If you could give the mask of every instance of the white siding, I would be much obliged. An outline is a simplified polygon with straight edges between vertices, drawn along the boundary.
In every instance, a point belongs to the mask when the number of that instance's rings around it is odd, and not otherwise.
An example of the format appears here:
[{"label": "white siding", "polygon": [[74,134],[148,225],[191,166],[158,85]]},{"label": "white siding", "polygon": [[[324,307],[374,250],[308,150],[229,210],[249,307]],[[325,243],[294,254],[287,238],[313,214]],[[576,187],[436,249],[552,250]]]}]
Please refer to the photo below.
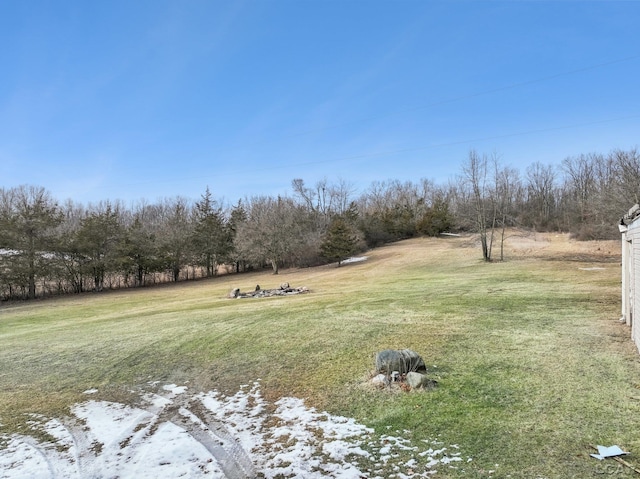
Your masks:
[{"label": "white siding", "polygon": [[629,228],[627,232],[627,238],[631,243],[627,260],[629,266],[628,273],[629,288],[628,293],[629,297],[626,303],[630,306],[626,316],[626,322],[631,325],[631,337],[640,351],[640,321],[636,321],[636,314],[640,314],[640,226],[639,222],[634,222]]},{"label": "white siding", "polygon": [[630,327],[632,323],[632,294],[634,286],[632,282],[633,277],[633,270],[632,265],[633,261],[632,250],[632,244],[630,240],[627,240],[627,235],[623,233],[622,250],[622,320]]}]

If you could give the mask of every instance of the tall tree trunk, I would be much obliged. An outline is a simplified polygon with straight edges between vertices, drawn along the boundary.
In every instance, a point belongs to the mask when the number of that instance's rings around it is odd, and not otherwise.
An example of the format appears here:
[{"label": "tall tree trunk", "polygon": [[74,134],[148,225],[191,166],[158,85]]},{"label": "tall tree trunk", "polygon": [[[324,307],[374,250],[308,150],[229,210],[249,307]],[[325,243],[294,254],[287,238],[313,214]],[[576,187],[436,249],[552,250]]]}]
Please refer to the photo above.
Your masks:
[{"label": "tall tree trunk", "polygon": [[144,272],[144,268],[140,265],[138,265],[137,270],[137,281],[139,286],[142,286],[143,284]]},{"label": "tall tree trunk", "polygon": [[35,255],[33,251],[30,251],[28,260],[29,264],[28,279],[28,286],[29,294],[28,292],[29,299],[35,299],[36,295],[35,267]]}]

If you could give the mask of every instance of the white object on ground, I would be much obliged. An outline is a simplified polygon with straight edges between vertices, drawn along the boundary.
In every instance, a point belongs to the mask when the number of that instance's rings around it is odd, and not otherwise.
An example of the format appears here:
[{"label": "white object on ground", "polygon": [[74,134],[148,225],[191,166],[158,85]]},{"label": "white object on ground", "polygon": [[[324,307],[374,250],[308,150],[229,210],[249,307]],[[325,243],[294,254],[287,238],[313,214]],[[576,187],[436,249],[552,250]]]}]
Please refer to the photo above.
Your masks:
[{"label": "white object on ground", "polygon": [[598,454],[590,454],[590,456],[595,458],[599,460],[602,460],[608,457],[613,457],[622,455],[629,454],[628,452],[624,452],[619,446],[615,445],[608,447],[599,445],[597,446]]}]

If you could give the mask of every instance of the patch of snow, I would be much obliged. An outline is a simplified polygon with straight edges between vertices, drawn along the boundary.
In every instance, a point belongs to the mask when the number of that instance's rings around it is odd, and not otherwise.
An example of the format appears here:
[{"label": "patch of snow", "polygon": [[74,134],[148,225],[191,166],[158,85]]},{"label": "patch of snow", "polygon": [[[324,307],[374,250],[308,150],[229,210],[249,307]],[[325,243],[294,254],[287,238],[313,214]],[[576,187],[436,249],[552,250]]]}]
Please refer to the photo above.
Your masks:
[{"label": "patch of snow", "polygon": [[360,262],[365,261],[368,259],[368,256],[363,256],[361,257],[351,257],[342,261],[343,264],[348,263]]},{"label": "patch of snow", "polygon": [[90,389],[83,391],[83,394],[88,395],[94,394],[98,392],[98,390],[93,388],[91,389]]},{"label": "patch of snow", "polygon": [[160,409],[173,403],[171,400],[165,397],[150,393],[143,395],[143,400],[155,408]]},{"label": "patch of snow", "polygon": [[[451,463],[464,461],[457,445],[450,446],[456,453],[449,453],[444,445],[435,439],[419,447],[406,437],[387,434],[377,435],[374,430],[350,418],[328,414],[306,406],[300,398],[284,397],[270,405],[263,398],[257,381],[229,397],[215,391],[186,396],[187,387],[170,384],[143,395],[140,408],[107,401],[89,401],[72,406],[70,417],[59,420],[31,414],[26,422],[41,437],[44,432],[50,437],[49,441],[25,435],[0,436],[4,449],[0,449],[0,476],[5,479],[32,478],[90,478],[101,479],[199,477],[245,479],[260,473],[265,479],[286,478],[302,478],[381,479],[389,477],[417,479],[431,477],[439,468],[452,467]],[[395,431],[410,437],[410,431]]]},{"label": "patch of snow", "polygon": [[163,390],[168,391],[175,395],[181,394],[185,392],[186,392],[187,388],[186,386],[178,386],[174,384],[170,384],[168,385],[164,385],[162,388]]}]

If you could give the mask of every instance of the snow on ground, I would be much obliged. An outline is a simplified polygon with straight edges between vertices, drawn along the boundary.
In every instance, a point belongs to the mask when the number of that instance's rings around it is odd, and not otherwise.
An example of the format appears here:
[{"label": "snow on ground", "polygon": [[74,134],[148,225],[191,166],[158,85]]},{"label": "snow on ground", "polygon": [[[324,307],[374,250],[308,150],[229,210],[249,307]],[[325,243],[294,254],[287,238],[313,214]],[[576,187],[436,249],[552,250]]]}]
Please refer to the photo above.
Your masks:
[{"label": "snow on ground", "polygon": [[[33,415],[27,420],[34,436],[22,435],[0,436],[0,477],[7,479],[89,478],[93,479],[210,478],[230,479],[261,478],[338,478],[343,479],[428,478],[440,468],[461,467],[472,458],[463,458],[457,445],[446,446],[436,440],[414,444],[406,438],[408,431],[376,435],[373,430],[349,418],[331,415],[305,406],[302,399],[285,397],[270,405],[261,395],[258,381],[251,386],[246,386],[231,397],[215,391],[190,395],[186,386],[164,385],[155,392],[144,394],[142,406],[136,407],[112,402],[91,400],[71,407],[71,417],[59,419]],[[97,394],[96,390],[87,390],[85,394]]]},{"label": "snow on ground", "polygon": [[369,258],[367,256],[363,256],[361,257],[351,257],[346,259],[342,261],[343,264],[348,263],[360,262],[365,261]]}]

